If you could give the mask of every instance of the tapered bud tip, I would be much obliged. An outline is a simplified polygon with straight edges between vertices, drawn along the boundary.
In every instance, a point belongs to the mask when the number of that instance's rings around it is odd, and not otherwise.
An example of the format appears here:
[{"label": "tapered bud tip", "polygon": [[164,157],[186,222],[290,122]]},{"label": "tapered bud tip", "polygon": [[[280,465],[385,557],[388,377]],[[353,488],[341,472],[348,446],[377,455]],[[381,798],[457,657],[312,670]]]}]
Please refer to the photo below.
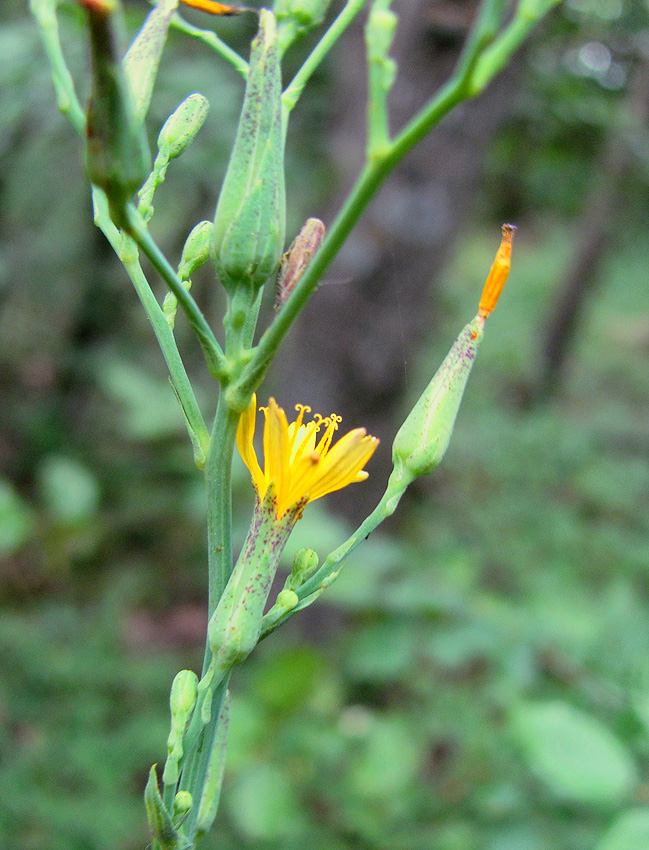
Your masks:
[{"label": "tapered bud tip", "polygon": [[181,2],[190,7],[204,11],[214,15],[225,16],[237,15],[247,11],[257,11],[243,6],[220,3],[213,0],[181,0]]},{"label": "tapered bud tip", "polygon": [[77,0],[79,5],[91,12],[108,15],[114,12],[118,6],[117,0]]},{"label": "tapered bud tip", "polygon": [[486,319],[494,309],[507,279],[510,270],[512,245],[516,227],[511,224],[503,224],[502,229],[502,240],[483,290],[479,305],[478,317]]}]

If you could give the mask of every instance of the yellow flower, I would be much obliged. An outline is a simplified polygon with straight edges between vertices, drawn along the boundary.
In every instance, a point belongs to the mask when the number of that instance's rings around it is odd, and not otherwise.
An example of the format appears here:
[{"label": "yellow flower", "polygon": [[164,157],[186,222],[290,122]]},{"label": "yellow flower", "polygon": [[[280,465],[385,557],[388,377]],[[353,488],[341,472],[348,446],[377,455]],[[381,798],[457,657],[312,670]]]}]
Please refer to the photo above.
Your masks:
[{"label": "yellow flower", "polygon": [[[352,483],[365,480],[369,474],[363,470],[380,440],[367,434],[364,428],[353,429],[332,445],[333,432],[338,428],[341,418],[335,414],[325,418],[318,414],[307,424],[303,423],[304,414],[312,411],[307,405],[296,405],[297,419],[289,424],[284,410],[278,406],[274,398],[270,398],[268,407],[262,408],[265,418],[263,441],[264,453],[264,471],[260,467],[253,444],[256,416],[256,397],[254,394],[250,406],[242,416],[237,430],[237,444],[241,455],[252,476],[252,480],[260,502],[264,497],[269,485],[273,481],[277,502],[278,519],[290,508],[303,500],[312,501]],[[324,432],[316,444],[317,435],[324,428]]]}]

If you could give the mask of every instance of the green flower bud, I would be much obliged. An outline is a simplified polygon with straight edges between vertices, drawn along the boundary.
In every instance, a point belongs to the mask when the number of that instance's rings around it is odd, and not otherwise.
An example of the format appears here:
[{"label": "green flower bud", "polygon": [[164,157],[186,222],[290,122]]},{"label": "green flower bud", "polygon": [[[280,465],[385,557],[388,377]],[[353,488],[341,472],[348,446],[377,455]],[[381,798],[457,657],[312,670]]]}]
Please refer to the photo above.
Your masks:
[{"label": "green flower bud", "polygon": [[547,14],[553,6],[557,5],[561,0],[519,0],[515,13],[517,17],[529,20],[536,20],[541,18]]},{"label": "green flower bud", "polygon": [[[178,272],[178,276],[187,290],[191,290],[191,283],[190,276],[210,258],[213,244],[213,222],[202,221],[195,226],[190,233],[184,245]],[[178,302],[176,296],[171,292],[167,292],[163,302],[163,312],[171,329],[174,330]]]},{"label": "green flower bud", "polygon": [[284,612],[288,612],[295,608],[299,601],[299,598],[296,592],[290,589],[284,588],[278,595],[274,607]]},{"label": "green flower bud", "polygon": [[477,315],[462,331],[445,359],[395,437],[392,452],[394,467],[393,482],[407,484],[416,477],[430,473],[441,461],[448,446],[467,381],[479,346],[483,338],[485,321],[496,306],[510,270],[512,245],[515,229],[512,224],[503,224],[501,243],[483,289]]},{"label": "green flower bud", "polygon": [[180,279],[184,281],[189,279],[192,274],[210,258],[213,245],[213,223],[208,221],[201,221],[191,231],[184,245],[178,272]]},{"label": "green flower bud", "polygon": [[260,13],[260,29],[253,42],[244,102],[236,138],[216,210],[214,237],[214,260],[218,276],[226,290],[231,293],[240,287],[252,287],[255,291],[276,271],[284,245],[285,224],[284,136],[281,109],[281,78],[275,18],[270,11],[262,9]]},{"label": "green flower bud", "polygon": [[388,60],[388,54],[393,41],[398,20],[397,15],[388,8],[389,0],[385,0],[382,4],[375,3],[370,12],[365,31],[365,36],[368,49],[368,57],[370,61],[376,60],[390,63],[390,69],[394,67],[394,60]]},{"label": "green flower bud", "polygon": [[117,0],[78,0],[88,11],[92,66],[92,85],[87,117],[87,139],[86,160],[89,179],[106,193],[113,217],[119,222],[124,207],[147,177],[150,167],[150,156],[143,125],[136,117],[121,59],[121,8]]},{"label": "green flower bud", "polygon": [[177,108],[167,120],[163,126],[158,137],[158,147],[168,160],[178,157],[190,146],[205,120],[209,110],[209,104],[206,98],[197,92],[188,96]]},{"label": "green flower bud", "polygon": [[139,121],[143,121],[148,110],[162,53],[166,40],[171,19],[180,0],[159,0],[150,12],[143,25],[124,57],[124,67],[129,84],[136,116]]},{"label": "green flower bud", "polygon": [[319,561],[317,553],[310,549],[304,548],[299,550],[294,556],[291,573],[286,582],[286,588],[293,590],[297,590],[301,585],[317,571],[319,565]]},{"label": "green flower bud", "polygon": [[484,333],[484,318],[478,317],[465,326],[442,364],[396,435],[392,450],[392,458],[397,476],[413,479],[421,475],[430,473],[441,461],[448,446],[464,391],[478,348]]},{"label": "green flower bud", "polygon": [[317,26],[322,22],[331,3],[331,0],[275,0],[273,7],[273,11],[279,24],[287,20],[296,23],[300,28],[309,29]]},{"label": "green flower bud", "polygon": [[198,678],[194,672],[190,670],[181,670],[175,677],[172,686],[170,697],[170,708],[173,719],[177,718],[183,721],[183,725],[185,725],[196,703]]},{"label": "green flower bud", "polygon": [[163,784],[168,785],[175,785],[178,779],[178,766],[183,754],[183,738],[197,701],[198,687],[198,679],[195,673],[189,670],[181,670],[175,677],[172,685],[170,697],[171,727],[167,742],[168,754],[163,773]]},{"label": "green flower bud", "polygon": [[193,802],[192,794],[187,791],[180,791],[175,795],[173,808],[174,814],[174,823],[177,824],[185,817],[190,810]]}]

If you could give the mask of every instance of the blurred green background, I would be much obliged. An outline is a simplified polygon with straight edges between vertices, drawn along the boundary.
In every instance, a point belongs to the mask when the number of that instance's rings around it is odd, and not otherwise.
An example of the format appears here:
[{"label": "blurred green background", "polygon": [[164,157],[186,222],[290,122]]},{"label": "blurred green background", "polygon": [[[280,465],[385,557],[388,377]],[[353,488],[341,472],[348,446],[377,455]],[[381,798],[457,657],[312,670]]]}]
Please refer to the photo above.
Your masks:
[{"label": "blurred green background", "polygon": [[[234,680],[228,765],[221,812],[204,848],[280,850],[640,850],[649,846],[649,472],[648,140],[649,14],[645,1],[568,0],[538,29],[497,92],[502,109],[485,145],[478,113],[464,113],[448,132],[462,133],[472,114],[476,170],[462,210],[449,215],[444,265],[416,282],[416,290],[431,303],[430,321],[410,328],[407,296],[395,287],[386,302],[402,343],[397,385],[376,391],[367,413],[383,440],[366,489],[310,506],[295,532],[286,556],[306,544],[324,556],[349,533],[348,516],[368,509],[384,483],[393,431],[474,309],[505,219],[519,224],[510,283],[488,328],[447,457],[432,479],[418,482],[387,529],[367,541],[326,596],[259,647]],[[148,842],[140,798],[150,764],[164,760],[170,680],[180,666],[200,668],[205,626],[205,544],[202,484],[150,329],[125,276],[92,222],[78,141],[58,112],[37,31],[21,0],[4,0],[0,12],[0,844],[6,850],[141,850]],[[198,88],[211,100],[212,113],[191,151],[175,164],[157,198],[154,233],[173,258],[196,220],[210,218],[236,124],[242,87],[235,73],[200,45],[172,35],[150,118],[152,136],[183,96]],[[309,213],[336,209],[347,170],[344,118],[335,108],[338,75],[355,43],[350,33],[316,77],[297,112],[289,156],[290,234]],[[393,7],[417,24],[432,64],[457,49],[474,5],[404,0]],[[332,332],[332,348],[314,404],[343,413],[346,427],[365,423],[345,400],[345,371],[331,373],[360,343]],[[65,1],[60,8],[64,41],[83,96],[86,55],[78,10]],[[304,379],[298,345],[269,383],[287,408]],[[206,412],[216,400],[191,336],[179,320],[179,337]],[[251,507],[250,479],[237,461],[235,539],[242,541]],[[362,344],[371,368],[385,333],[371,292],[358,322],[375,332],[375,351]],[[218,32],[244,52],[253,31],[251,20],[218,21]],[[194,283],[203,309],[216,318],[222,302],[207,272]],[[398,238],[384,247],[394,268],[406,268],[414,249]],[[355,285],[334,273],[327,291],[344,306]],[[146,8],[135,0],[127,6],[129,28],[135,32]],[[309,45],[303,44],[287,57],[288,75]],[[415,225],[418,212],[404,203],[403,215]],[[440,173],[458,163],[433,162]],[[363,267],[360,248],[349,265]]]}]

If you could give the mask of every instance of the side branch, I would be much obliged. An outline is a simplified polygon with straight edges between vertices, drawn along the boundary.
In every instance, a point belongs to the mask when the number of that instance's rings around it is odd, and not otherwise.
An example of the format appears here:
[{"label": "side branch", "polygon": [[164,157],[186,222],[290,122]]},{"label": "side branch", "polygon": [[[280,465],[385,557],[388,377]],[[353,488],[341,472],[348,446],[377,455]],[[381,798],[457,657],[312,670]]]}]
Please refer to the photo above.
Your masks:
[{"label": "side branch", "polygon": [[224,383],[229,375],[229,363],[210,327],[192,296],[179,279],[176,273],[153,240],[140,215],[131,204],[126,211],[127,219],[124,229],[148,258],[177,299],[198,339],[205,354],[210,373]]}]

